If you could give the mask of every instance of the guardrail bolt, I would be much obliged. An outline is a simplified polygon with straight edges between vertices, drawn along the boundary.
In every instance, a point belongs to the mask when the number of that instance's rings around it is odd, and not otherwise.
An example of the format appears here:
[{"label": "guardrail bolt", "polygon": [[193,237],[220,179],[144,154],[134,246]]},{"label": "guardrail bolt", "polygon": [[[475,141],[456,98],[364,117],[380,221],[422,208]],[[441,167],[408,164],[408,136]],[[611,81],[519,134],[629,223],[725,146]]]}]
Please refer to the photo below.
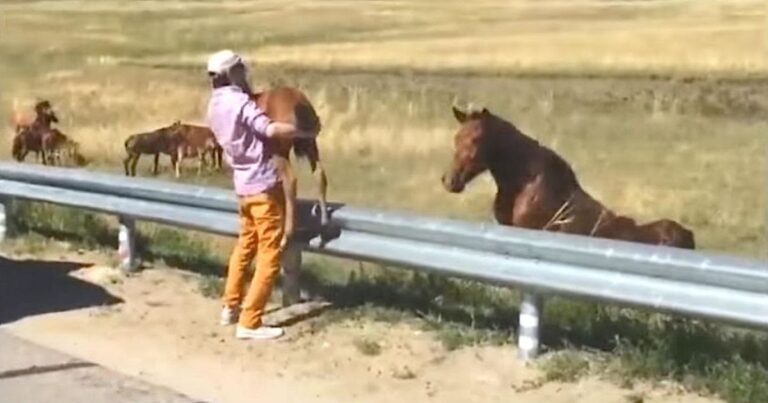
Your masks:
[{"label": "guardrail bolt", "polygon": [[284,307],[299,303],[301,298],[300,283],[299,279],[302,261],[302,249],[300,244],[296,242],[290,242],[286,247],[282,254],[281,262],[282,276],[282,303]]},{"label": "guardrail bolt", "polygon": [[119,217],[119,230],[118,239],[119,243],[118,248],[118,254],[120,261],[120,268],[126,272],[135,271],[138,267],[138,260],[136,255],[135,238],[135,222],[133,219],[125,217]]},{"label": "guardrail bolt", "polygon": [[538,356],[540,341],[540,322],[542,303],[542,298],[536,294],[530,293],[523,293],[519,317],[518,346],[519,356],[522,361],[529,361],[534,359]]}]

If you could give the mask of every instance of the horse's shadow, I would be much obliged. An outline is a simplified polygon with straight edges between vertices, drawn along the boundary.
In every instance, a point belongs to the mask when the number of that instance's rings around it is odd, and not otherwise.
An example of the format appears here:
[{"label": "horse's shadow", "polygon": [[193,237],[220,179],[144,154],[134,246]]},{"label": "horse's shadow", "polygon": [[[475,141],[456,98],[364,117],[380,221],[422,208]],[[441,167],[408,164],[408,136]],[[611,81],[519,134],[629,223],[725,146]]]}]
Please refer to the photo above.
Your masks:
[{"label": "horse's shadow", "polygon": [[90,265],[84,263],[57,261],[31,260],[13,260],[0,256],[0,324],[16,321],[30,316],[79,309],[93,306],[110,305],[122,302],[122,300],[96,285],[70,276],[70,272]]}]

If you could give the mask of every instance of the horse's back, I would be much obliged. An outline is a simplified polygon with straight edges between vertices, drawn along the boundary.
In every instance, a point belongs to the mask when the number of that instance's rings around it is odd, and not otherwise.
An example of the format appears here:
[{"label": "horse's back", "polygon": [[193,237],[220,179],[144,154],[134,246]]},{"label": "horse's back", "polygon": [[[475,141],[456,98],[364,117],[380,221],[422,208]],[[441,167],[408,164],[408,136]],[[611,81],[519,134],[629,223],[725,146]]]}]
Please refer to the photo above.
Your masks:
[{"label": "horse's back", "polygon": [[[313,106],[305,94],[296,87],[278,86],[254,95],[258,106],[273,120],[279,122],[285,122],[295,124],[298,129],[318,135],[321,130],[321,122]],[[286,158],[292,146],[296,157],[306,157],[314,161],[320,160],[316,139],[298,138],[289,143],[278,143],[278,153]]]},{"label": "horse's back", "polygon": [[687,249],[695,249],[695,238],[693,232],[674,220],[666,219],[662,219],[641,226],[644,232],[651,234],[657,244],[670,246]]},{"label": "horse's back", "polygon": [[319,134],[321,126],[320,120],[313,106],[305,94],[297,88],[286,86],[280,86],[263,91],[256,95],[256,101],[258,106],[273,120],[280,122],[288,122],[296,124],[299,129]]},{"label": "horse's back", "polygon": [[215,136],[211,129],[205,126],[189,124],[181,124],[181,132],[184,139],[190,145],[196,147],[204,147],[210,145],[212,141],[215,141]]}]

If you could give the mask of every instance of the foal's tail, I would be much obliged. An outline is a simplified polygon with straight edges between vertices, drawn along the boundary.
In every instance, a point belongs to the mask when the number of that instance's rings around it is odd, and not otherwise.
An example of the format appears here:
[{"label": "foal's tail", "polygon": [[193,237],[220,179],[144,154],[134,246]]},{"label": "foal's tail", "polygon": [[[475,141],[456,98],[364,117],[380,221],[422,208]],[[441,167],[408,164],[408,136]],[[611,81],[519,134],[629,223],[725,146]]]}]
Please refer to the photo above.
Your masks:
[{"label": "foal's tail", "polygon": [[[315,110],[309,101],[305,101],[297,104],[294,111],[296,118],[298,128],[303,131],[314,133],[318,135],[322,128],[320,120]],[[319,159],[319,154],[316,139],[299,138],[294,140],[294,153],[297,158],[302,158]]]}]

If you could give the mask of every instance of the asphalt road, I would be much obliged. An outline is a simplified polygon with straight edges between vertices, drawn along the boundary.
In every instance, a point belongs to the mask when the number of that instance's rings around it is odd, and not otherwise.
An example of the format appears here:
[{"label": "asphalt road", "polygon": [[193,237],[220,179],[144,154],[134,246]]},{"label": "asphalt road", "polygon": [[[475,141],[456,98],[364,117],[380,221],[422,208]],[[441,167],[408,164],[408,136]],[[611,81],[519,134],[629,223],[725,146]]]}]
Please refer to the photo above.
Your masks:
[{"label": "asphalt road", "polygon": [[0,403],[155,403],[202,403],[165,388],[151,385],[139,380],[111,371],[92,363],[86,362],[26,341],[0,330]]}]

